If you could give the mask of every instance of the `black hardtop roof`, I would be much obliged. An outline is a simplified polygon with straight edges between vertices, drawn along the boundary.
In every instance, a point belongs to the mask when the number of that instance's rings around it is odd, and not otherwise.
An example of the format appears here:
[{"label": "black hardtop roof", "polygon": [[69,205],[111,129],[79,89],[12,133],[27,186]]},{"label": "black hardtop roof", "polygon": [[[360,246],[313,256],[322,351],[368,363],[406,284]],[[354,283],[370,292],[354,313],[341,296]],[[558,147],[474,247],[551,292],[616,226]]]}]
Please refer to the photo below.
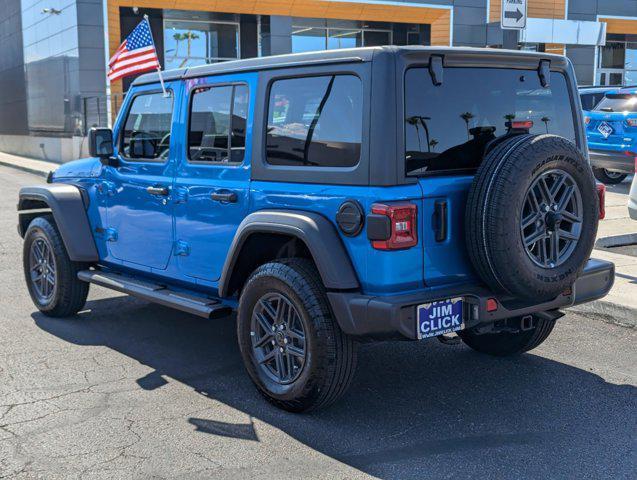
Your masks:
[{"label": "black hardtop roof", "polygon": [[[303,53],[289,54],[244,59],[180,69],[169,70],[162,72],[163,80],[172,80],[241,72],[340,63],[370,62],[375,54],[383,52],[392,55],[409,57],[418,56],[428,56],[434,54],[456,57],[460,57],[468,61],[472,58],[486,58],[504,60],[503,65],[508,67],[517,61],[525,63],[547,59],[553,64],[566,65],[567,59],[560,55],[544,53],[488,48],[460,47],[397,46],[381,46],[319,51]],[[135,79],[132,85],[139,85],[159,82],[159,75],[156,71],[139,76]]]}]

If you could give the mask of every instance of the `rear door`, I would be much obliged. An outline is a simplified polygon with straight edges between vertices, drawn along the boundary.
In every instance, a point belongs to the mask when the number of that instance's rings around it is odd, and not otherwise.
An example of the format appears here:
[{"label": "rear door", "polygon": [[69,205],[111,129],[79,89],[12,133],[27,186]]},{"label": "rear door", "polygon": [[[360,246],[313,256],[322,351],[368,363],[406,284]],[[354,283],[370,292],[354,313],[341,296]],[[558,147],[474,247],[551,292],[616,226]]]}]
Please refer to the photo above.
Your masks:
[{"label": "rear door", "polygon": [[486,148],[493,140],[510,133],[512,127],[525,126],[533,134],[550,133],[560,135],[575,142],[574,120],[566,78],[561,72],[551,72],[550,87],[542,87],[536,71],[494,68],[445,68],[443,84],[435,86],[426,67],[414,67],[407,70],[405,76],[405,158],[407,175],[418,178],[422,193],[420,232],[424,257],[424,280],[427,285],[466,281],[474,275],[466,250],[465,241],[465,209],[467,197],[475,172],[482,160]]},{"label": "rear door", "polygon": [[186,83],[187,97],[181,123],[187,129],[180,136],[186,142],[181,149],[175,184],[175,247],[180,271],[186,276],[209,281],[219,280],[226,256],[239,224],[247,214],[249,206],[249,193],[252,120],[253,103],[250,98],[255,95],[257,73],[214,77],[193,80]]}]

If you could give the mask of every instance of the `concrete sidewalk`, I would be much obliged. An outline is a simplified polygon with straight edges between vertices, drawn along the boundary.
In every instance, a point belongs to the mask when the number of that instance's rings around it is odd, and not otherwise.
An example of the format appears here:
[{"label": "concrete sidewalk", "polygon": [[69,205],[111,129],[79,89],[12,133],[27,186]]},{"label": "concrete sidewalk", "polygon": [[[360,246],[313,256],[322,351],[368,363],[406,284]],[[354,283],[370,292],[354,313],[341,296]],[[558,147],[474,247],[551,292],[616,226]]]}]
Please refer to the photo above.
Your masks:
[{"label": "concrete sidewalk", "polygon": [[[571,309],[585,315],[599,317],[607,321],[634,328],[637,324],[637,257],[629,255],[614,253],[612,249],[600,248],[595,248],[592,254],[593,257],[615,262],[616,272],[615,283],[610,293],[601,300],[573,307]],[[598,243],[612,244],[613,237],[637,234],[637,221],[630,219],[627,208],[628,192],[630,188],[630,179],[616,185],[607,187],[606,200],[606,218],[599,223],[597,239]],[[599,242],[600,238],[605,240]]]},{"label": "concrete sidewalk", "polygon": [[[611,291],[604,299],[575,307],[571,309],[587,316],[593,316],[609,322],[631,327],[637,326],[637,257],[615,253],[610,250],[597,248],[592,253],[592,257],[608,260],[614,262],[616,267],[616,274],[615,283]],[[605,220],[600,221],[597,239],[629,234],[637,234],[637,222],[630,219],[628,215],[627,202],[627,195],[631,184],[626,180],[622,184],[608,187],[606,197],[606,216]],[[45,177],[48,172],[57,168],[60,164],[26,158],[0,152],[0,164],[16,168]]]},{"label": "concrete sidewalk", "polygon": [[57,169],[61,164],[18,156],[11,154],[0,152],[0,165],[3,165],[19,169],[27,172],[46,177],[50,171]]}]

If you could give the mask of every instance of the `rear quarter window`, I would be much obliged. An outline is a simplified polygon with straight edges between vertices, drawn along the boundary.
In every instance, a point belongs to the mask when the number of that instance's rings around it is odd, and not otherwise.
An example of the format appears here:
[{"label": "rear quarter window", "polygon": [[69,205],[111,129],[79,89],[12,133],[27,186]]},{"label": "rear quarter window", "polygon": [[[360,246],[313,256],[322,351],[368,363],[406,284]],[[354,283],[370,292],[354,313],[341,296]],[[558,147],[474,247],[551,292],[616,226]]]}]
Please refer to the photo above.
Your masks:
[{"label": "rear quarter window", "polygon": [[550,87],[542,87],[536,72],[508,69],[464,68],[445,68],[443,84],[439,86],[433,85],[428,69],[418,67],[407,70],[405,77],[405,158],[407,175],[417,175],[446,172],[453,173],[474,171],[480,164],[485,148],[490,141],[508,133],[515,122],[529,121],[531,134],[551,133],[562,136],[575,143],[574,121],[569,92],[565,76],[557,72],[551,72]]},{"label": "rear quarter window", "polygon": [[271,87],[269,97],[266,139],[266,156],[268,164],[313,167],[352,167],[359,163],[362,138],[362,81],[355,75],[326,75],[322,76],[283,79],[274,81]]}]

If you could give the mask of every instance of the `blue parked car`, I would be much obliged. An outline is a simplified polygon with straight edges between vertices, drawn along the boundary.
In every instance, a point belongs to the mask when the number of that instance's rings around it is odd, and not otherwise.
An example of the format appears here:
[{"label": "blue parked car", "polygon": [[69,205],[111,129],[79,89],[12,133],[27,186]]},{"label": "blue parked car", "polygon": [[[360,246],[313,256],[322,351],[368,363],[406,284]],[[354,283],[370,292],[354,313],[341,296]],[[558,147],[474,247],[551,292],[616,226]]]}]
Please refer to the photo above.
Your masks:
[{"label": "blue parked car", "polygon": [[583,111],[588,111],[593,110],[596,105],[603,99],[606,94],[617,90],[621,87],[597,86],[585,86],[578,89]]},{"label": "blue parked car", "polygon": [[635,171],[635,163],[637,156],[637,87],[627,87],[607,93],[601,101],[589,112],[585,112],[585,119],[590,159],[595,177],[600,181],[606,184],[614,184],[621,183],[627,176]]},{"label": "blue parked car", "polygon": [[89,140],[92,157],[63,165],[50,175],[49,184],[24,187],[19,194],[19,232],[24,238],[23,263],[29,292],[38,310],[51,317],[71,316],[83,308],[91,282],[212,320],[237,310],[237,340],[248,373],[263,396],[279,407],[296,412],[327,406],[343,394],[353,377],[358,341],[441,339],[455,331],[470,348],[493,355],[511,355],[531,350],[547,338],[564,308],[603,297],[613,285],[614,264],[590,259],[600,208],[586,154],[584,127],[572,65],[562,56],[481,49],[378,47],[244,60],[163,73],[167,94],[163,93],[156,72],[135,79],[112,130],[92,129]]}]

